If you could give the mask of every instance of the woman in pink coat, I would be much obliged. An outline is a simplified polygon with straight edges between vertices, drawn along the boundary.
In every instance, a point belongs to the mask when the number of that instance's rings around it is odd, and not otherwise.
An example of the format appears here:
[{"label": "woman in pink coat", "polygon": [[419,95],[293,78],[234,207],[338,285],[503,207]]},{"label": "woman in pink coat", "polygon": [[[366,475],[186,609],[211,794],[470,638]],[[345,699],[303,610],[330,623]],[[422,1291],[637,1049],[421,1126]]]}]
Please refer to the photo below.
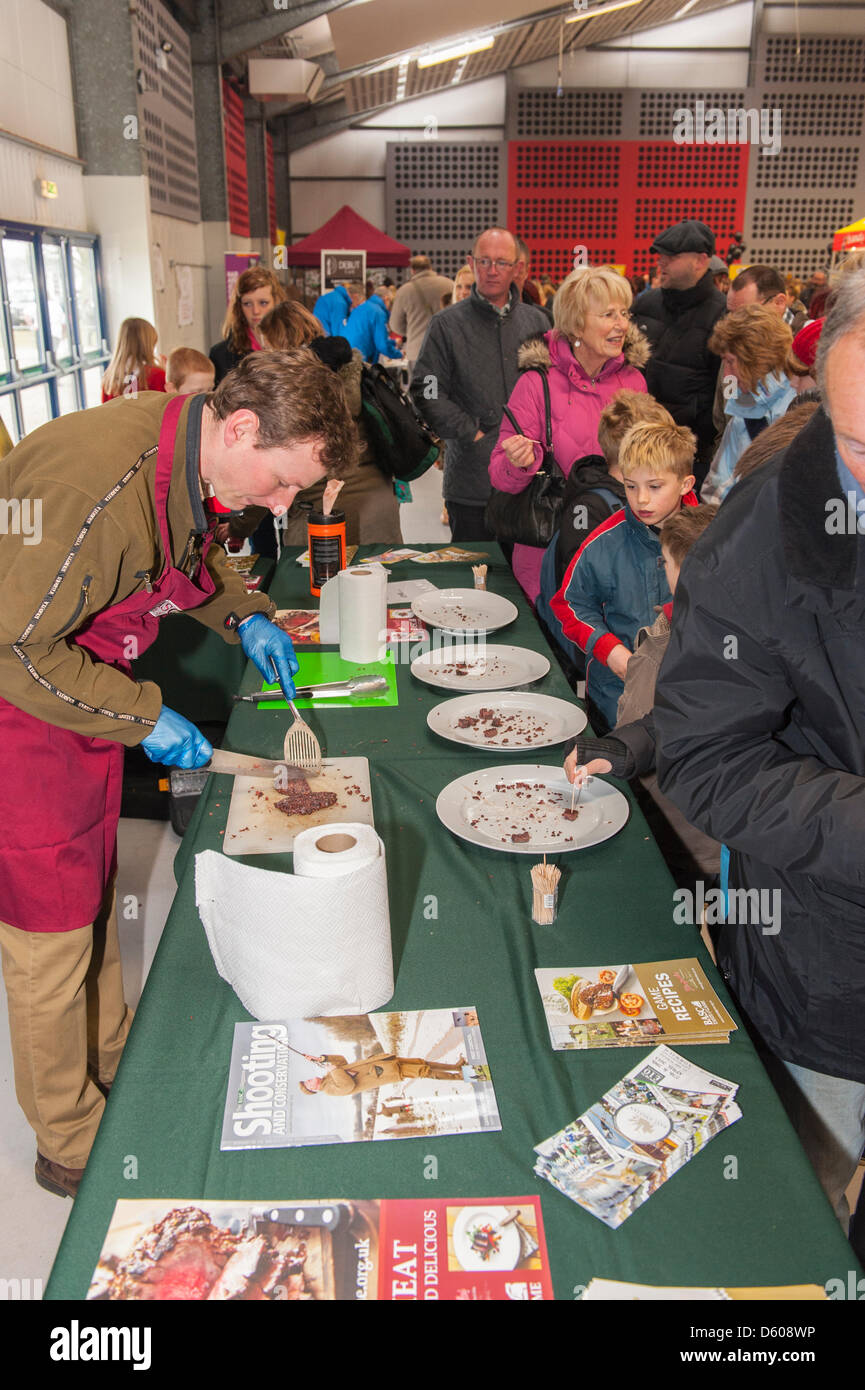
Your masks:
[{"label": "woman in pink coat", "polygon": [[[553,455],[567,476],[576,460],[601,453],[597,435],[600,412],[622,387],[645,392],[647,387],[640,369],[650,356],[647,341],[630,320],[631,288],[626,280],[608,267],[582,267],[572,272],[559,287],[553,306],[555,328],[539,337],[528,340],[520,349],[518,363],[522,373],[507,404],[522,432],[518,433],[505,415],[489,466],[490,482],[499,490],[515,494],[524,490],[542,463],[545,417],[543,383],[537,367],[546,373],[550,389]],[[532,604],[538,596],[543,548],[516,544],[512,562],[515,575]]]}]

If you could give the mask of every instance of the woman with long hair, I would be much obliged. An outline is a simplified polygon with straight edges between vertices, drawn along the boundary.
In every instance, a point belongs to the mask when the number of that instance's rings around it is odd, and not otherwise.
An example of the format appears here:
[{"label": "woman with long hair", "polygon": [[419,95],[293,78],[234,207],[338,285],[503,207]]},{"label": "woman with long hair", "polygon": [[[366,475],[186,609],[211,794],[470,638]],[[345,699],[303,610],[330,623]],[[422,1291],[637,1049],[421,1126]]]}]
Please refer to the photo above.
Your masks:
[{"label": "woman with long hair", "polygon": [[238,277],[232,299],[228,306],[222,328],[223,340],[212,347],[209,354],[215,368],[217,385],[250,351],[258,350],[262,346],[257,336],[258,324],[276,305],[287,300],[286,291],[273,272],[264,266],[253,266]]},{"label": "woman with long hair", "polygon": [[141,391],[155,391],[160,392],[165,390],[165,371],[156,356],[157,330],[149,321],[139,318],[127,318],[121,324],[114,353],[102,380],[102,403],[121,395],[134,396]]}]

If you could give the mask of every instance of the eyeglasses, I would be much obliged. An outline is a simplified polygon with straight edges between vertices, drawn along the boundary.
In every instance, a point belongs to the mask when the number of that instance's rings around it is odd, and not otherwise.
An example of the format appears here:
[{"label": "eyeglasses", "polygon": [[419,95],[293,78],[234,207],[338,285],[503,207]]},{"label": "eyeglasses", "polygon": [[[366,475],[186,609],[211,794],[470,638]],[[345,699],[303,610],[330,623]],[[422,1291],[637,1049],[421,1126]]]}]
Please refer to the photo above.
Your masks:
[{"label": "eyeglasses", "polygon": [[496,270],[501,271],[512,268],[517,262],[499,259],[494,261],[487,257],[481,258],[475,258],[475,265],[486,271],[494,266]]}]

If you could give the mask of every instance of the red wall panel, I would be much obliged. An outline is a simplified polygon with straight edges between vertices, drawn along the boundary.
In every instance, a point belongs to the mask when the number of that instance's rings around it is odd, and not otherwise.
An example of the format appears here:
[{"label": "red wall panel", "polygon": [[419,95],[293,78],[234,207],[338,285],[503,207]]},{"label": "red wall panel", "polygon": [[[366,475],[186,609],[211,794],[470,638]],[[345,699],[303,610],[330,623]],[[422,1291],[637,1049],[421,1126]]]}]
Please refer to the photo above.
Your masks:
[{"label": "red wall panel", "polygon": [[547,273],[557,283],[574,268],[574,246],[586,245],[589,264],[609,263],[624,264],[627,274],[646,274],[653,260],[648,247],[661,229],[685,217],[705,221],[715,232],[719,253],[724,253],[735,232],[743,230],[749,149],[748,145],[680,146],[668,141],[510,141],[509,146],[508,224],[531,247],[533,276]]},{"label": "red wall panel", "polygon": [[230,84],[223,80],[223,106],[228,210],[230,229],[233,235],[245,237],[250,236],[246,149],[242,99]]},{"label": "red wall panel", "polygon": [[272,246],[276,244],[277,225],[274,164],[273,141],[270,132],[266,132],[266,162],[269,238]]}]

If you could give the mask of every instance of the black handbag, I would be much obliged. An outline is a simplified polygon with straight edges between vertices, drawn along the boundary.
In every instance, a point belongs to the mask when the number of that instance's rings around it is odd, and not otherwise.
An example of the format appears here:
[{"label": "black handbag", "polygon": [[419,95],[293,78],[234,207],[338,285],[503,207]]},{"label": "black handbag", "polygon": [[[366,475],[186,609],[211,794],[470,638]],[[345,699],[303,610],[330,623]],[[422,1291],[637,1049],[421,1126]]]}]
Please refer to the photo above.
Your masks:
[{"label": "black handbag", "polygon": [[[553,454],[550,392],[546,371],[541,368],[529,368],[540,372],[543,387],[545,408],[545,430],[544,453],[540,468],[532,477],[527,487],[519,493],[506,492],[494,488],[486,507],[485,522],[487,528],[499,543],[517,543],[545,548],[557,532],[563,501],[566,479]],[[518,433],[522,434],[522,430],[507,406],[503,410]]]}]

